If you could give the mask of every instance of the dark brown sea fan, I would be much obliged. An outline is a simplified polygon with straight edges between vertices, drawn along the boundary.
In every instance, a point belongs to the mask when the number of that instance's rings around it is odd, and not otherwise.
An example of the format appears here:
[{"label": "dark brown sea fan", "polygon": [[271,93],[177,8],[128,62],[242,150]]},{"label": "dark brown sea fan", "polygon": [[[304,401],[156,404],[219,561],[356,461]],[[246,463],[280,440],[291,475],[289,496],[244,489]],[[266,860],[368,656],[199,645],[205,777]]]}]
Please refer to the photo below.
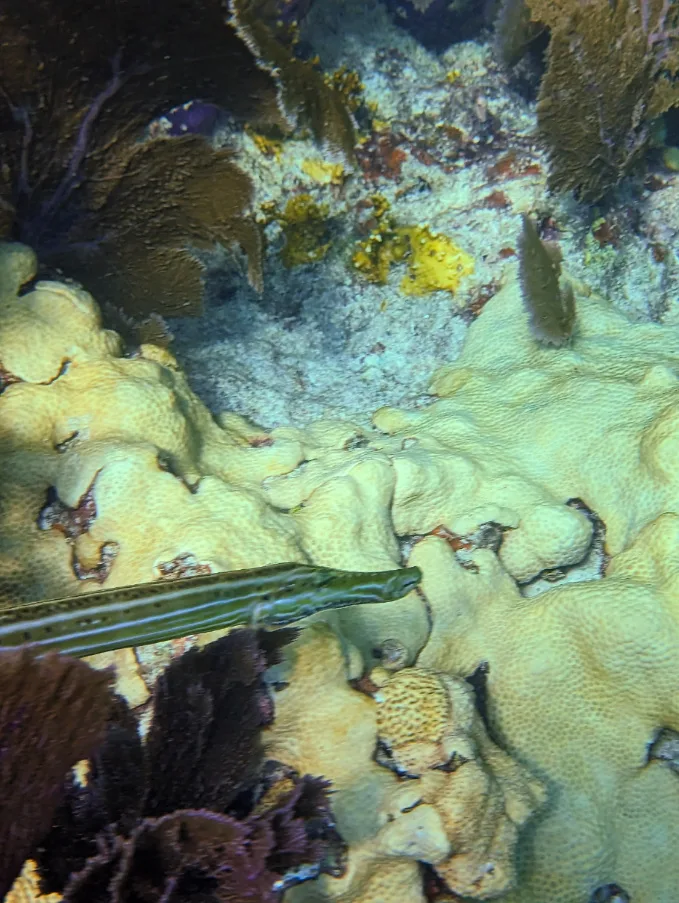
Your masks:
[{"label": "dark brown sea fan", "polygon": [[0,900],[5,896],[37,842],[49,830],[53,814],[63,795],[64,780],[68,770],[80,760],[89,756],[102,739],[112,698],[109,689],[110,675],[93,669],[81,661],[52,654],[39,659],[27,649],[0,652]]}]

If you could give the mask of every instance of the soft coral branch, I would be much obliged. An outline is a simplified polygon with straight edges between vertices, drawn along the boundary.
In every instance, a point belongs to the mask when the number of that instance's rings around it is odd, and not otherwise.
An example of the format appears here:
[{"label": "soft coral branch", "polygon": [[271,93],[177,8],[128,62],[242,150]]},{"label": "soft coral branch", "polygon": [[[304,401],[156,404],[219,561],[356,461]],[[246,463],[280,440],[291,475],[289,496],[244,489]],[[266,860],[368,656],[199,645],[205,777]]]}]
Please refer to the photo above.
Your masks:
[{"label": "soft coral branch", "polygon": [[119,49],[114,56],[112,62],[112,75],[107,85],[94,98],[86,112],[78,129],[66,170],[57,188],[41,207],[39,216],[40,220],[50,220],[70,196],[74,189],[78,187],[82,166],[91,145],[91,133],[94,125],[105,105],[117,92],[122,86],[124,79],[120,66],[123,51]]}]

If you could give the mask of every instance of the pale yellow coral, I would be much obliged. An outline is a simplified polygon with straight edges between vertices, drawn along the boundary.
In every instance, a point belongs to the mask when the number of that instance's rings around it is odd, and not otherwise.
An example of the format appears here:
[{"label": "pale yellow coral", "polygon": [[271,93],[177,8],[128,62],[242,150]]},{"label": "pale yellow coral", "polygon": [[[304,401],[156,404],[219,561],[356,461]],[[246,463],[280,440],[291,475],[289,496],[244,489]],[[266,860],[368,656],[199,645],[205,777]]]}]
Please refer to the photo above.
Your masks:
[{"label": "pale yellow coral", "polygon": [[[374,424],[389,437],[374,437],[360,454],[383,452],[396,472],[391,510],[396,535],[423,534],[441,524],[463,535],[490,521],[504,530],[499,557],[487,549],[471,553],[471,568],[461,566],[447,542],[433,537],[417,544],[410,560],[422,567],[434,627],[417,665],[456,675],[469,675],[486,662],[488,713],[491,727],[513,754],[547,780],[550,795],[530,837],[517,845],[521,885],[505,897],[513,903],[571,903],[588,900],[597,888],[616,881],[636,903],[674,903],[679,879],[674,851],[678,840],[679,785],[669,766],[646,759],[650,744],[661,728],[677,729],[679,674],[678,552],[679,476],[679,339],[675,329],[631,322],[595,297],[579,300],[578,333],[569,349],[543,349],[532,340],[514,284],[494,296],[471,328],[461,358],[435,376],[433,387],[442,400],[418,411],[381,410]],[[566,583],[532,599],[522,596],[515,581],[529,579],[548,567],[567,567],[581,560],[593,531],[577,498],[591,508],[605,523],[607,549],[613,556],[605,579]],[[451,812],[457,794],[444,807]]]},{"label": "pale yellow coral", "polygon": [[[542,784],[489,741],[474,706],[472,691],[463,681],[422,669],[408,669],[391,676],[375,671],[370,684],[379,683],[373,699],[346,686],[346,664],[336,635],[320,625],[309,629],[294,645],[285,675],[287,687],[276,696],[276,720],[265,736],[267,754],[300,770],[320,774],[332,780],[338,828],[349,843],[348,871],[341,879],[322,878],[317,887],[301,888],[290,896],[295,901],[318,899],[319,892],[333,900],[369,903],[424,900],[416,877],[418,860],[432,864],[454,891],[476,899],[487,899],[510,887],[515,879],[513,856],[519,829],[543,800]],[[387,762],[408,771],[414,779],[400,784],[390,770],[375,765],[374,754],[379,740],[391,751]]]},{"label": "pale yellow coral", "polygon": [[[273,755],[335,781],[333,805],[350,846],[348,874],[295,889],[290,899],[423,903],[419,860],[443,869],[450,885],[483,880],[479,844],[486,843],[499,880],[511,882],[516,866],[521,882],[503,898],[512,903],[586,903],[598,887],[617,882],[636,903],[676,903],[679,785],[670,765],[647,755],[660,729],[679,730],[679,338],[676,327],[631,322],[595,296],[578,298],[578,329],[570,347],[544,349],[532,340],[515,284],[496,293],[471,326],[460,358],[436,374],[431,388],[440,400],[417,410],[382,409],[374,415],[374,429],[335,422],[268,433],[229,414],[218,425],[192,393],[172,357],[145,348],[139,358],[120,358],[116,337],[100,329],[96,307],[83,292],[45,282],[18,299],[15,291],[33,274],[31,253],[15,247],[0,256],[0,447],[4,473],[0,488],[0,588],[7,599],[44,597],[91,587],[74,572],[74,559],[93,569],[109,544],[116,549],[107,584],[155,579],[161,565],[190,560],[217,568],[257,565],[290,558],[359,569],[400,564],[405,549],[424,572],[424,596],[342,613],[303,635],[291,651],[289,688],[276,695],[278,718],[269,742]],[[485,711],[491,736],[502,748],[476,741],[477,753],[454,772],[431,768],[404,784],[372,759],[377,730],[376,702],[346,684],[393,649],[405,650],[398,661],[456,683],[486,664]],[[438,692],[428,713],[413,713],[414,698],[404,693],[388,732],[410,768],[439,759],[446,747],[445,700]],[[54,493],[66,506],[81,505],[91,491],[97,513],[75,537],[43,523],[46,504]],[[451,542],[427,534],[439,525],[464,536],[489,523],[502,540],[498,552],[472,548],[459,561]],[[594,534],[587,506],[602,523],[610,562],[605,576],[577,570]],[[517,829],[535,805],[515,762],[546,781],[549,797],[527,833]],[[568,574],[563,583],[530,598],[518,588],[547,569]],[[474,820],[456,814],[481,792],[493,803]]]},{"label": "pale yellow coral", "polygon": [[[262,483],[272,476],[295,469],[306,453],[299,439],[274,437],[229,418],[223,429],[193,394],[171,354],[147,345],[133,358],[121,358],[117,335],[101,329],[98,307],[85,291],[56,283],[40,283],[19,298],[18,289],[35,274],[35,257],[21,245],[3,245],[0,258],[0,372],[6,385],[0,399],[0,449],[3,459],[3,480],[0,489],[3,517],[0,527],[0,598],[9,601],[51,597],[93,588],[82,576],[105,577],[107,586],[154,580],[188,557],[216,570],[309,558],[293,518],[270,504]],[[77,511],[90,494],[88,523],[73,527],[51,526],[42,515],[51,493],[68,512]],[[398,565],[392,536],[384,552],[376,553],[371,542],[366,543],[366,568]]]},{"label": "pale yellow coral", "polygon": [[512,903],[584,900],[609,876],[642,903],[672,902],[676,877],[672,848],[679,842],[679,829],[674,814],[679,806],[679,783],[670,769],[647,760],[649,745],[662,727],[679,728],[679,604],[679,516],[666,514],[645,529],[629,550],[619,556],[605,580],[562,585],[529,601],[523,598],[491,552],[480,550],[473,555],[478,571],[463,570],[445,542],[433,537],[418,545],[412,558],[425,569],[425,591],[432,607],[435,628],[419,662],[431,668],[454,666],[467,674],[483,661],[488,669],[488,695],[492,703],[492,724],[501,734],[508,751],[549,780],[550,801],[529,844],[519,848],[519,860],[527,871],[521,889],[505,897]]},{"label": "pale yellow coral", "polygon": [[515,852],[520,828],[545,800],[544,789],[540,782],[488,739],[482,721],[476,710],[471,686],[463,680],[422,668],[400,672],[384,681],[378,676],[380,687],[376,692],[378,738],[388,749],[388,758],[383,762],[416,777],[415,790],[419,803],[432,807],[439,815],[441,828],[449,843],[450,853],[430,861],[451,890],[468,897],[487,899],[503,894],[516,883]]}]

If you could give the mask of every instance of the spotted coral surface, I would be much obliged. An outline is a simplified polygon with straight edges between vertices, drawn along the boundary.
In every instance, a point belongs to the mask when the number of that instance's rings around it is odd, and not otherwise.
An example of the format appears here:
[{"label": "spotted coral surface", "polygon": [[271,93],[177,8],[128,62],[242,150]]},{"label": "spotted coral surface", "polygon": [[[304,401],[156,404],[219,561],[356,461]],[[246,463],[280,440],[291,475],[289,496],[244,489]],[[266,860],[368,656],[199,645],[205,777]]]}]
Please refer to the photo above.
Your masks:
[{"label": "spotted coral surface", "polygon": [[422,668],[412,668],[398,672],[385,680],[377,678],[380,685],[374,696],[377,706],[378,761],[414,779],[419,795],[418,805],[431,806],[439,815],[443,833],[449,845],[448,855],[432,860],[434,870],[452,892],[476,899],[490,899],[504,894],[517,884],[515,851],[520,829],[545,802],[545,787],[529,771],[513,760],[489,739],[475,703],[474,693],[470,684],[459,678]]}]

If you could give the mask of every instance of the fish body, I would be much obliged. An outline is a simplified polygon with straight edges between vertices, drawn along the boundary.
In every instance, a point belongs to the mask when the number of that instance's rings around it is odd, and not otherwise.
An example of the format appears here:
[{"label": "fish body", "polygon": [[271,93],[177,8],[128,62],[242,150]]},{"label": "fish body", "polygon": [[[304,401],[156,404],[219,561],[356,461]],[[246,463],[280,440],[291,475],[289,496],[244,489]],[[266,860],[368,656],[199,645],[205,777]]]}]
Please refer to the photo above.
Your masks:
[{"label": "fish body", "polygon": [[40,652],[56,651],[79,657],[130,646],[142,645],[237,625],[284,626],[319,612],[355,604],[388,602],[403,597],[420,582],[421,572],[415,567],[376,572],[351,572],[294,563],[285,563],[262,568],[187,577],[174,580],[102,590],[75,596],[14,606],[0,613],[0,649],[26,645]]}]

